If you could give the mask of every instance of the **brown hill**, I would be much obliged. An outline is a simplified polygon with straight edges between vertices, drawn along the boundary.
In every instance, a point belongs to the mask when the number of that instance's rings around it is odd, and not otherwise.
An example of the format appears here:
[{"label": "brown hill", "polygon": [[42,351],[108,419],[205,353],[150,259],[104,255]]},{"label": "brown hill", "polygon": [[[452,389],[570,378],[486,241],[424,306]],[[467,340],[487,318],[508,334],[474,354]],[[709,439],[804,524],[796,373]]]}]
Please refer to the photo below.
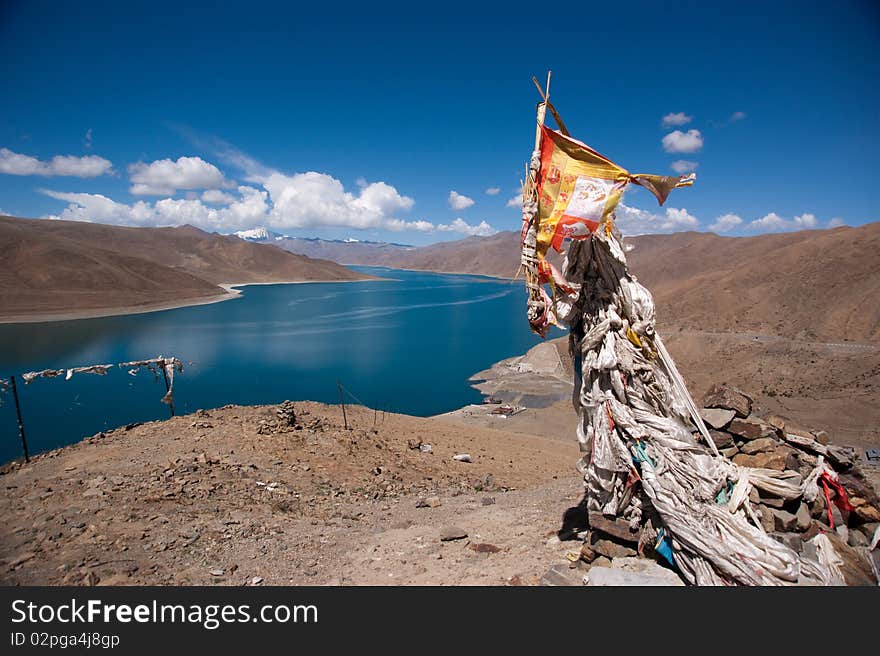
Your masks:
[{"label": "brown hill", "polygon": [[235,283],[311,280],[353,280],[365,277],[335,263],[292,254],[271,246],[246,242],[235,237],[209,234],[191,226],[175,228],[132,228],[80,222],[40,220],[0,217],[0,259],[5,264],[0,271],[0,319],[62,315],[81,316],[118,310],[155,308],[220,297],[227,294],[218,283]]},{"label": "brown hill", "polygon": [[[854,228],[849,227],[750,237],[723,237],[709,233],[684,233],[636,236],[625,240],[635,248],[628,256],[631,269],[655,295],[661,324],[705,331],[753,332],[831,341],[880,339],[880,242],[880,222]],[[487,238],[473,237],[355,262],[400,268],[513,277],[518,266],[519,233],[503,232]]]}]

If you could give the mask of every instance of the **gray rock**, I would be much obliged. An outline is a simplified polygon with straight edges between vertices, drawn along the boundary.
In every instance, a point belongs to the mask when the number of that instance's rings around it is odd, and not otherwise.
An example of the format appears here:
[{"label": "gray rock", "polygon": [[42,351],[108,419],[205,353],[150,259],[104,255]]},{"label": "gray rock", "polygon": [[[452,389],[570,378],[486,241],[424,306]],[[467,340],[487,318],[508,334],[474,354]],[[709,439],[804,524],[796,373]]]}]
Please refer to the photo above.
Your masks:
[{"label": "gray rock", "polygon": [[456,454],[451,458],[456,461],[469,463],[473,461],[472,460],[470,454],[464,453],[460,454]]},{"label": "gray rock", "polygon": [[635,544],[638,543],[640,532],[631,530],[630,526],[628,521],[622,518],[606,518],[600,513],[591,510],[588,514],[589,528],[606,533],[623,541]]},{"label": "gray rock", "polygon": [[781,509],[785,503],[784,499],[779,498],[771,496],[766,493],[759,492],[759,502],[774,509]]},{"label": "gray rock", "polygon": [[709,434],[719,451],[735,446],[733,436],[729,433],[725,431],[710,429]]},{"label": "gray rock", "polygon": [[858,458],[856,450],[850,447],[844,447],[833,445],[828,445],[827,448],[829,461],[839,470],[848,470],[854,465]]},{"label": "gray rock", "polygon": [[540,585],[545,586],[580,586],[584,585],[583,576],[575,569],[573,569],[566,565],[557,564],[551,567],[540,579]]},{"label": "gray rock", "polygon": [[440,531],[440,541],[450,541],[462,539],[468,537],[468,533],[462,528],[455,526],[445,526]]},{"label": "gray rock", "polygon": [[610,567],[591,567],[585,578],[588,586],[597,587],[622,586],[683,586],[684,584],[678,575],[650,559],[628,557],[613,559]]},{"label": "gray rock", "polygon": [[867,537],[860,531],[856,530],[850,530],[848,537],[848,544],[853,547],[865,547],[869,546],[869,541]]},{"label": "gray rock", "polygon": [[590,548],[596,553],[607,557],[611,559],[638,555],[636,550],[609,539],[604,539],[599,532],[592,532],[590,539]]},{"label": "gray rock", "polygon": [[740,449],[741,452],[748,455],[753,455],[757,453],[773,451],[777,445],[776,441],[768,437],[763,437],[745,443]]},{"label": "gray rock", "polygon": [[759,518],[762,526],[767,533],[772,533],[775,529],[775,519],[771,508],[760,503],[757,507]]},{"label": "gray rock", "polygon": [[416,507],[419,508],[429,507],[431,508],[438,507],[443,504],[438,496],[432,496],[420,500],[416,503]]},{"label": "gray rock", "polygon": [[732,446],[724,449],[719,449],[719,451],[725,458],[731,459],[735,456],[739,454],[739,450],[736,446]]},{"label": "gray rock", "polygon": [[809,508],[806,504],[802,502],[799,507],[795,515],[796,517],[796,529],[801,532],[806,531],[810,526],[812,521]]},{"label": "gray rock", "polygon": [[830,443],[830,439],[828,433],[823,430],[813,431],[814,438],[815,436],[816,441],[823,445],[827,445]]},{"label": "gray rock", "polygon": [[788,532],[794,530],[797,524],[797,519],[796,515],[781,509],[771,509],[771,512],[774,518],[774,526],[777,531]]},{"label": "gray rock", "polygon": [[773,437],[776,433],[776,429],[769,425],[755,418],[750,417],[748,418],[735,418],[726,429],[735,436],[747,441],[768,437]]},{"label": "gray rock", "polygon": [[736,413],[732,410],[721,408],[704,408],[700,410],[700,415],[705,423],[710,427],[714,429],[722,429],[730,423],[734,418]]},{"label": "gray rock", "polygon": [[781,533],[775,532],[770,534],[774,539],[788,547],[799,554],[803,546],[803,542],[801,537],[794,533]]},{"label": "gray rock", "polygon": [[735,411],[737,416],[743,418],[748,417],[751,412],[752,406],[752,399],[732,386],[715,384],[709,389],[704,397],[704,401],[703,405],[708,408],[722,408]]}]

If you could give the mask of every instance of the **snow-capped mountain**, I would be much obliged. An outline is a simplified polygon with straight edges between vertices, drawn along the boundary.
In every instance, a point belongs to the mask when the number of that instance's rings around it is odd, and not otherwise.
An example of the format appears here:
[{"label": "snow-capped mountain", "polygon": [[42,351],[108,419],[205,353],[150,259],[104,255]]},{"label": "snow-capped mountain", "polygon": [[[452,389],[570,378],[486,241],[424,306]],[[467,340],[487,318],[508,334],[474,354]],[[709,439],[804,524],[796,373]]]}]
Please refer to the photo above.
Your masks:
[{"label": "snow-capped mountain", "polygon": [[243,230],[232,233],[236,236],[247,241],[266,241],[283,239],[284,235],[273,232],[264,227],[258,227],[247,230]]}]

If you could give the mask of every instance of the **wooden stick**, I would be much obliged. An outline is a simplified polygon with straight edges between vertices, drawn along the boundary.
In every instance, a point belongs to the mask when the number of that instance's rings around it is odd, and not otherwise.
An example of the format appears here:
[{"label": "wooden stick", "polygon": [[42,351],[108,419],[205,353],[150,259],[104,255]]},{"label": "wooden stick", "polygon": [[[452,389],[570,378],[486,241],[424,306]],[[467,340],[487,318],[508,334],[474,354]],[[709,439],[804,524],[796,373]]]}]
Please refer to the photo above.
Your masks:
[{"label": "wooden stick", "polygon": [[29,453],[26,439],[24,426],[20,406],[19,397],[17,391],[15,375],[11,375],[10,380],[16,409],[19,433],[22,444],[25,462],[29,464]]}]

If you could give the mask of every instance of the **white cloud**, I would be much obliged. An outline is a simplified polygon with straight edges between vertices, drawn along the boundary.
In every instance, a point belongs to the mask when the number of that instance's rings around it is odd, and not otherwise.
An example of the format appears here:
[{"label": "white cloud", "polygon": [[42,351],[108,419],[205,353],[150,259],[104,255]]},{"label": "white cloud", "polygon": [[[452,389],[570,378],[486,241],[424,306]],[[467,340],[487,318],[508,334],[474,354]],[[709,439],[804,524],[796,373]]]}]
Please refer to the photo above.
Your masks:
[{"label": "white cloud", "polygon": [[175,161],[168,159],[157,160],[150,163],[140,162],[131,164],[128,168],[132,185],[129,191],[135,195],[171,196],[179,189],[215,189],[231,186],[218,168],[198,157],[180,157]]},{"label": "white cloud", "polygon": [[92,149],[93,133],[90,127],[85,133],[83,142],[86,149]]},{"label": "white cloud", "polygon": [[698,167],[699,163],[697,162],[685,160],[677,160],[671,164],[672,169],[678,173],[682,174],[694,171]]},{"label": "white cloud", "polygon": [[454,191],[450,191],[448,202],[451,209],[458,211],[466,209],[474,205],[475,201],[471,198]]},{"label": "white cloud", "polygon": [[522,193],[522,192],[516,195],[507,201],[506,207],[513,208],[521,208],[523,200]]},{"label": "white cloud", "polygon": [[741,121],[747,117],[746,112],[738,111],[733,113],[729,119],[730,123]]},{"label": "white cloud", "polygon": [[828,228],[833,228],[847,225],[842,217],[834,217],[828,221]]},{"label": "white cloud", "polygon": [[676,130],[664,136],[662,142],[665,151],[669,153],[691,153],[699,151],[703,146],[703,138],[699,130],[692,129],[685,132]]},{"label": "white cloud", "polygon": [[[209,144],[215,155],[226,163],[241,169],[255,186],[239,186],[237,195],[220,190],[231,185],[217,167],[197,157],[159,160],[148,164],[141,162],[131,166],[132,193],[171,195],[178,190],[204,189],[201,194],[190,190],[184,199],[166,198],[152,202],[140,200],[132,204],[120,203],[100,194],[76,193],[41,190],[46,195],[69,203],[59,214],[49,218],[144,226],[167,226],[188,223],[204,229],[227,233],[260,225],[279,230],[294,228],[342,227],[356,229],[382,229],[391,231],[452,232],[473,235],[490,235],[497,231],[484,221],[474,226],[458,218],[453,223],[436,225],[430,221],[401,219],[398,215],[412,209],[414,201],[387,183],[358,180],[356,189],[349,192],[337,178],[314,171],[289,175],[274,171],[221,140],[211,140]],[[461,199],[472,200],[457,194]]]},{"label": "white cloud", "polygon": [[201,200],[208,203],[224,205],[230,205],[237,199],[232,195],[223,191],[215,189],[205,190],[201,195]]},{"label": "white cloud", "polygon": [[273,173],[264,180],[263,185],[268,192],[273,205],[270,224],[278,228],[292,228],[344,226],[357,229],[382,228],[401,230],[406,223],[395,219],[394,214],[411,209],[414,204],[413,199],[402,195],[392,186],[382,182],[371,183],[361,187],[357,195],[346,190],[340,181],[327,174],[315,172],[290,175]]},{"label": "white cloud", "polygon": [[456,232],[472,236],[490,236],[498,233],[495,229],[485,221],[481,221],[479,225],[470,225],[461,218],[457,218],[450,224],[441,224],[436,226],[437,230],[443,232]]},{"label": "white cloud", "polygon": [[739,227],[743,223],[743,219],[737,215],[729,213],[718,217],[715,222],[708,227],[711,232],[723,233],[731,231]]},{"label": "white cloud", "polygon": [[765,232],[781,232],[815,228],[819,225],[814,214],[806,213],[788,220],[772,212],[763,217],[752,221],[748,225],[748,229],[759,230]]},{"label": "white cloud", "polygon": [[58,215],[51,215],[46,218],[123,225],[148,226],[171,226],[189,224],[208,230],[222,232],[253,227],[266,221],[269,210],[267,192],[248,186],[239,186],[238,191],[241,196],[227,207],[219,209],[206,207],[200,200],[190,200],[166,198],[153,203],[138,201],[131,205],[117,202],[100,194],[58,192],[51,190],[39,190],[46,195],[70,204]]},{"label": "white cloud", "polygon": [[698,229],[699,225],[699,220],[684,209],[667,208],[662,213],[657,214],[620,203],[616,211],[616,222],[623,234],[628,235],[664,233]]},{"label": "white cloud", "polygon": [[55,156],[50,160],[46,161],[27,155],[19,154],[5,148],[0,148],[0,173],[12,175],[27,176],[35,175],[44,177],[65,176],[84,178],[93,178],[112,173],[112,163],[107,159],[94,155],[80,157],[74,156]]},{"label": "white cloud", "polygon": [[490,187],[485,190],[486,195],[494,196],[499,194],[501,190],[500,187]]},{"label": "white cloud", "polygon": [[675,113],[670,113],[664,116],[662,122],[663,127],[671,127],[684,125],[692,121],[693,117],[682,112]]}]

